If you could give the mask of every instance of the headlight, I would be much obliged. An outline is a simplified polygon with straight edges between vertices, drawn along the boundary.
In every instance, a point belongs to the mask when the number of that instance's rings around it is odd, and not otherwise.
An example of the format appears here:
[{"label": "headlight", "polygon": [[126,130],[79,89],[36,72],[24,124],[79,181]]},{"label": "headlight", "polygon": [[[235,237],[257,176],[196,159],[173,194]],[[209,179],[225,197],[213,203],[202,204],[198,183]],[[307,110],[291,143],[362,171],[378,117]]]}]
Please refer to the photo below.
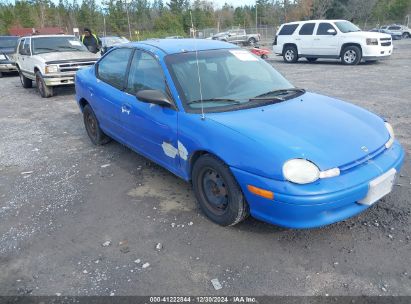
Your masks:
[{"label": "headlight", "polygon": [[299,184],[304,184],[311,183],[317,180],[320,176],[320,170],[316,165],[311,162],[304,159],[291,159],[284,163],[283,168],[283,174],[286,179],[291,182]]},{"label": "headlight", "polygon": [[58,71],[58,66],[54,65],[50,65],[45,67],[45,72],[48,73],[57,73]]},{"label": "headlight", "polygon": [[366,40],[366,44],[369,45],[378,45],[378,39],[374,38],[367,38]]},{"label": "headlight", "polygon": [[386,142],[385,146],[387,149],[391,147],[393,145],[395,137],[394,131],[391,125],[387,122],[385,122],[385,126],[387,129],[390,136],[389,140]]}]

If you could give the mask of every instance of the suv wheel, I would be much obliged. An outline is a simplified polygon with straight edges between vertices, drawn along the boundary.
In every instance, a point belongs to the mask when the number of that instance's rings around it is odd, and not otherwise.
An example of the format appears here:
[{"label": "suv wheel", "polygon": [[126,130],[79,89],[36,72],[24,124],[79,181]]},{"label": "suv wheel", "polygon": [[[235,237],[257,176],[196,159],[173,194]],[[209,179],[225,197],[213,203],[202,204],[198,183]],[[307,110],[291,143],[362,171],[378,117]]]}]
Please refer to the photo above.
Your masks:
[{"label": "suv wheel", "polygon": [[211,155],[207,154],[202,156],[195,162],[192,173],[192,184],[195,195],[203,212],[214,222],[223,226],[232,226],[242,221],[248,216],[249,212],[248,206],[240,188],[228,167],[220,160]]},{"label": "suv wheel", "polygon": [[20,69],[19,70],[19,76],[21,83],[24,89],[25,88],[31,88],[32,86],[32,80],[28,78],[23,75]]},{"label": "suv wheel", "polygon": [[360,48],[356,46],[348,46],[344,48],[342,52],[341,59],[342,63],[346,65],[357,65],[360,61],[362,57],[362,53]]},{"label": "suv wheel", "polygon": [[44,80],[40,72],[38,70],[36,73],[36,82],[37,88],[41,96],[41,97],[46,98],[52,97],[54,92],[53,87],[49,86],[46,85]]},{"label": "suv wheel", "polygon": [[402,34],[402,38],[404,39],[409,38],[411,37],[410,33],[405,32]]},{"label": "suv wheel", "polygon": [[283,57],[284,61],[288,63],[294,63],[298,61],[298,55],[297,48],[294,46],[287,46],[284,48]]}]

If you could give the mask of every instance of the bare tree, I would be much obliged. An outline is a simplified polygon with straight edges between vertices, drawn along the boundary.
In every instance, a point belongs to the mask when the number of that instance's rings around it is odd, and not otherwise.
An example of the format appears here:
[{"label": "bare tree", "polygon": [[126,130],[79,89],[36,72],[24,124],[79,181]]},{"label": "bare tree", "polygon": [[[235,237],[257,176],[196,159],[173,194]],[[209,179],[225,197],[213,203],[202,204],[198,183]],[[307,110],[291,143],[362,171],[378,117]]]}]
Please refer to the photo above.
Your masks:
[{"label": "bare tree", "polygon": [[374,9],[377,3],[377,0],[349,0],[346,5],[345,8],[346,13],[345,14],[345,18],[349,20],[353,20],[355,22],[363,21],[364,22],[364,26],[366,29],[367,23],[372,16],[373,12]]},{"label": "bare tree", "polygon": [[334,0],[314,0],[312,9],[313,11],[313,18],[320,19],[324,19],[326,16],[327,11],[331,8],[333,1]]}]

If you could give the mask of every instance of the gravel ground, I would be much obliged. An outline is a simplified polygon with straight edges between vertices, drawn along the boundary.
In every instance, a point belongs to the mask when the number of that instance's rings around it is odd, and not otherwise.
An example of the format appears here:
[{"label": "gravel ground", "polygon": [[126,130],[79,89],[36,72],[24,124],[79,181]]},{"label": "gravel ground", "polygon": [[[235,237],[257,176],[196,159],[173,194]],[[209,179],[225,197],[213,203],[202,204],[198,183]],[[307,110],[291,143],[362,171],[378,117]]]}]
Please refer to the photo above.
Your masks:
[{"label": "gravel ground", "polygon": [[[389,60],[352,67],[343,66],[335,61],[320,61],[310,65],[303,58],[299,64],[284,64],[281,57],[271,56],[269,61],[296,86],[353,102],[385,117],[393,124],[398,138],[407,152],[407,159],[393,192],[358,217],[320,229],[306,230],[287,230],[250,219],[232,228],[219,227],[206,219],[198,209],[190,186],[163,169],[119,144],[114,142],[102,147],[92,146],[85,132],[81,115],[74,101],[73,88],[60,88],[54,98],[41,99],[35,89],[22,89],[18,77],[11,76],[0,79],[0,278],[0,295],[155,295],[161,294],[198,295],[202,294],[255,295],[411,295],[410,242],[411,230],[410,221],[411,173],[409,155],[411,148],[410,70],[411,66],[411,40],[395,42],[395,53]],[[216,277],[223,288],[216,291],[210,281]]]}]

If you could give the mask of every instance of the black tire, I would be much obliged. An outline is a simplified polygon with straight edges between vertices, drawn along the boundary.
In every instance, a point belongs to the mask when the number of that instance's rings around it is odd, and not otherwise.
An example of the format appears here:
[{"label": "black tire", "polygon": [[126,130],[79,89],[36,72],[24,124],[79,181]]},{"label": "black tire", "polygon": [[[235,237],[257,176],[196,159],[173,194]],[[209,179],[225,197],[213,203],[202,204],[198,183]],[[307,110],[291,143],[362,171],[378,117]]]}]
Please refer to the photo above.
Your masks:
[{"label": "black tire", "polygon": [[228,167],[222,161],[211,155],[205,154],[198,159],[195,163],[192,172],[192,182],[195,195],[200,207],[209,219],[222,226],[232,226],[244,220],[249,214],[249,208],[240,188]]},{"label": "black tire", "polygon": [[402,34],[402,38],[404,39],[409,38],[411,37],[410,33],[405,32]]},{"label": "black tire", "polygon": [[44,80],[40,72],[38,70],[35,74],[36,78],[36,83],[38,91],[40,94],[42,98],[48,98],[53,96],[54,94],[54,92],[53,87],[49,86],[46,85]]},{"label": "black tire", "polygon": [[283,58],[286,63],[296,63],[298,60],[298,52],[296,47],[291,45],[287,46],[286,46],[283,51]]},{"label": "black tire", "polygon": [[0,78],[4,77],[3,76],[3,73],[1,71],[0,73]]},{"label": "black tire", "polygon": [[24,76],[20,70],[19,68],[18,72],[19,70],[19,76],[21,83],[24,89],[25,88],[31,88],[32,86],[32,80]]},{"label": "black tire", "polygon": [[86,105],[83,110],[83,118],[85,127],[88,135],[91,141],[94,145],[103,145],[109,142],[110,142],[111,138],[106,135],[101,129],[99,126],[99,123],[95,115],[95,114],[90,105]]},{"label": "black tire", "polygon": [[348,46],[344,48],[341,54],[341,62],[346,65],[357,65],[361,60],[362,56],[362,52],[360,48],[356,46]]},{"label": "black tire", "polygon": [[265,60],[268,59],[268,55],[264,54],[260,56],[262,57],[261,58]]},{"label": "black tire", "polygon": [[255,45],[257,41],[256,40],[255,38],[251,37],[252,38],[248,39],[248,45],[253,46]]},{"label": "black tire", "polygon": [[316,60],[319,58],[310,57],[305,58],[307,59],[307,61],[311,63],[312,62],[318,61]]}]

